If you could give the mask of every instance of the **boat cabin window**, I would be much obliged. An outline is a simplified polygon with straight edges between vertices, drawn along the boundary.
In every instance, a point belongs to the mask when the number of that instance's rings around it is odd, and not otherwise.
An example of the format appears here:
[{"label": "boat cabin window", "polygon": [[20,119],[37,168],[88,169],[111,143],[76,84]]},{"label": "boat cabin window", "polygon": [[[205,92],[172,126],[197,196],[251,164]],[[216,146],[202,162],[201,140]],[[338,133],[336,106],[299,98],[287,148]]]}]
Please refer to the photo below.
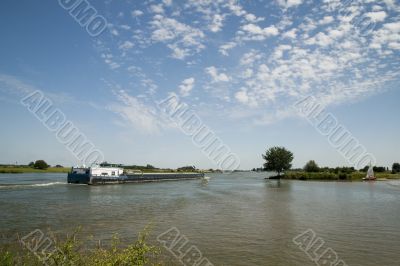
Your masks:
[{"label": "boat cabin window", "polygon": [[109,174],[105,172],[102,173],[103,176],[107,176]]},{"label": "boat cabin window", "polygon": [[115,175],[115,171],[112,171],[112,175],[114,176]]}]

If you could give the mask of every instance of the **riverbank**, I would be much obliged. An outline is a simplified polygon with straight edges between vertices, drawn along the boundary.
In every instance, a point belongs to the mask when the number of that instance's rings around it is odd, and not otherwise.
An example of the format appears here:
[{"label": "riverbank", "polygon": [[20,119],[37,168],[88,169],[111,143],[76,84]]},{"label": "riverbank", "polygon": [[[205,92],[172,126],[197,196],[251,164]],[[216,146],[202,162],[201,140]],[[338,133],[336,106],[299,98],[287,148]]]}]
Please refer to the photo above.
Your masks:
[{"label": "riverbank", "polygon": [[6,173],[10,174],[17,173],[15,174],[22,173],[67,173],[69,172],[71,168],[67,167],[52,167],[42,170],[29,167],[15,167],[7,166],[3,166],[1,167],[0,168],[0,173]]},{"label": "riverbank", "polygon": [[[289,171],[282,176],[283,179],[294,180],[315,180],[338,181],[361,181],[366,175],[366,173],[362,172],[343,173],[321,172],[315,172],[293,171]],[[388,172],[383,173],[374,173],[378,180],[393,180],[400,179],[400,173],[394,174]]]}]

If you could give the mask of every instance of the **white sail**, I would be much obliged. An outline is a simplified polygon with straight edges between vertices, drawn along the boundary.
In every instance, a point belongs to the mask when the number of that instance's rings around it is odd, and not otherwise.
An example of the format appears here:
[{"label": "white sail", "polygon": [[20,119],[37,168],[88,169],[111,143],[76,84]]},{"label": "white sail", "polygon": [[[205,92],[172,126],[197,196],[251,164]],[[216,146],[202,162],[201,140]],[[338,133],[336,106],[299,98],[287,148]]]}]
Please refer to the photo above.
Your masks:
[{"label": "white sail", "polygon": [[374,174],[373,168],[370,164],[368,171],[367,170],[367,174],[366,178],[374,178],[375,177]]}]

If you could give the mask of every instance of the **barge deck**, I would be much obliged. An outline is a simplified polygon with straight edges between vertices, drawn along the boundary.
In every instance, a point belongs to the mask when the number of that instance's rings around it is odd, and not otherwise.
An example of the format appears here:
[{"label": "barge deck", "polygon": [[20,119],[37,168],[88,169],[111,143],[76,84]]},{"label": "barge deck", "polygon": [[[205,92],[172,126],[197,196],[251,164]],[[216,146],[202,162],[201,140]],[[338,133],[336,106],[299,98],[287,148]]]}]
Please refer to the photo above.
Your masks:
[{"label": "barge deck", "polygon": [[79,168],[72,168],[70,173],[68,173],[67,182],[74,184],[86,184],[90,185],[113,184],[136,183],[148,182],[163,181],[183,180],[204,178],[204,173],[178,173],[174,172],[170,173],[141,173],[124,172],[123,169],[117,168],[90,167],[88,168],[83,167]]}]

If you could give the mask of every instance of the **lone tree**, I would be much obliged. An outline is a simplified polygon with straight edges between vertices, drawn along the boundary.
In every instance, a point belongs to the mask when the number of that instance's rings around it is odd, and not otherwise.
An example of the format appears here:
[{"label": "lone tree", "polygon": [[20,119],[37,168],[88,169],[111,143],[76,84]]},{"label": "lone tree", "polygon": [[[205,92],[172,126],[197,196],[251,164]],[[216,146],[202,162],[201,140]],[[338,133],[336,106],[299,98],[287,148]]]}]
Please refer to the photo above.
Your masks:
[{"label": "lone tree", "polygon": [[393,174],[398,173],[400,172],[400,163],[393,163],[392,168],[392,172]]},{"label": "lone tree", "polygon": [[43,160],[37,160],[34,164],[34,168],[43,170],[48,168],[50,166]]},{"label": "lone tree", "polygon": [[278,177],[280,177],[281,172],[282,172],[291,168],[291,163],[294,157],[293,158],[293,153],[287,150],[286,148],[282,147],[273,147],[269,149],[262,156],[265,161],[264,165],[264,169],[268,171],[275,171],[278,173]]},{"label": "lone tree", "polygon": [[308,161],[304,167],[304,170],[307,172],[318,172],[320,171],[320,167],[318,165],[314,160],[310,160],[309,163]]}]

